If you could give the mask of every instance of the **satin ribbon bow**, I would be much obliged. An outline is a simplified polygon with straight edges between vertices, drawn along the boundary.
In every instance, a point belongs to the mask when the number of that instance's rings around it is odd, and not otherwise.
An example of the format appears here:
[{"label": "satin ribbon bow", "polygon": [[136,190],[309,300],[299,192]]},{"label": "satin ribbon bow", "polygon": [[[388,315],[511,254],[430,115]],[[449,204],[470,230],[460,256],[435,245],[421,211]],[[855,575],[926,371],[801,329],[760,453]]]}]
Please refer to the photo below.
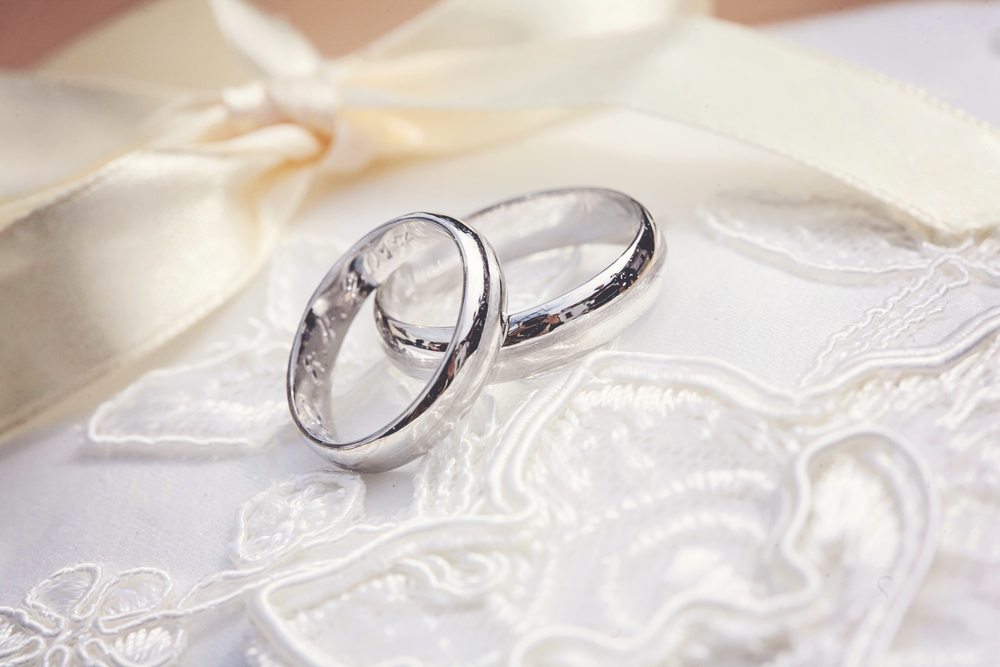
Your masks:
[{"label": "satin ribbon bow", "polygon": [[265,80],[207,96],[183,96],[144,121],[163,98],[139,87],[56,83],[35,77],[0,77],[0,215],[0,436],[68,395],[168,341],[231,297],[259,271],[318,170],[355,171],[377,158],[459,150],[499,140],[551,120],[567,110],[622,107],[711,130],[798,160],[903,210],[918,223],[951,235],[987,228],[999,221],[1000,137],[995,130],[912,89],[856,67],[790,47],[755,32],[692,12],[680,0],[548,0],[447,0],[362,50],[336,61],[325,61],[297,31],[238,0],[211,0],[224,35],[266,74]]}]

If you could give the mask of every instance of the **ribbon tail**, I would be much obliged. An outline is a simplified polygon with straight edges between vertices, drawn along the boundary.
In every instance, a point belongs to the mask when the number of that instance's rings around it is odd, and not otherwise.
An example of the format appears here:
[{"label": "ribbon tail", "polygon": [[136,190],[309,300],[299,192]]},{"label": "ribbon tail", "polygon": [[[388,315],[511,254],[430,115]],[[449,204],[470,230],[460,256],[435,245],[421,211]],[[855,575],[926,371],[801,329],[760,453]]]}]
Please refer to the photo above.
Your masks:
[{"label": "ribbon tail", "polygon": [[32,193],[77,174],[116,153],[142,136],[146,118],[175,92],[155,86],[130,83],[126,86],[107,81],[59,81],[40,76],[1,75],[0,80],[0,159],[0,201]]},{"label": "ribbon tail", "polygon": [[346,107],[353,109],[417,109],[451,111],[554,108],[572,109],[627,108],[728,136],[808,165],[903,211],[931,229],[950,234],[982,230],[1000,223],[1000,200],[993,185],[1000,179],[1000,132],[914,88],[869,71],[779,41],[740,26],[707,17],[682,16],[665,26],[633,34],[613,34],[591,39],[549,40],[496,48],[437,50],[384,61],[359,61],[340,89]]},{"label": "ribbon tail", "polygon": [[0,313],[4,314],[0,361],[0,434],[13,429],[88,384],[133,361],[170,340],[236,294],[261,268],[309,185],[313,167],[287,164],[282,159],[190,152],[137,150],[113,161],[54,200],[39,207],[0,230]]}]

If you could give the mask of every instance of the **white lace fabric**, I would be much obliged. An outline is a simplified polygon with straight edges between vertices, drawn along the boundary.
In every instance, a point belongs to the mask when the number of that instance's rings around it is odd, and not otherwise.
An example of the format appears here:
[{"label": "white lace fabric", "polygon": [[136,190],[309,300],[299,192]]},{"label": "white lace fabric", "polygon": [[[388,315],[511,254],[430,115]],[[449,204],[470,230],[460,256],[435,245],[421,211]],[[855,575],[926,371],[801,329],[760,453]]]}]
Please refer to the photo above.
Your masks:
[{"label": "white lace fabric", "polygon": [[[621,113],[587,120],[485,154],[399,168],[350,185],[312,206],[277,255],[250,308],[177,364],[148,373],[79,423],[28,436],[0,461],[0,493],[8,510],[0,521],[0,665],[447,665],[989,665],[1000,655],[1000,421],[1000,238],[932,238],[908,221],[796,166],[698,134]],[[287,355],[302,306],[324,272],[361,231],[402,212],[401,205],[460,214],[522,190],[592,180],[638,196],[663,225],[669,248],[661,298],[651,312],[608,348],[542,377],[488,387],[458,431],[415,464],[382,476],[335,471],[308,451],[292,427],[283,392]],[[585,264],[586,252],[566,251],[508,268],[513,299],[526,299]],[[341,353],[342,382],[363,386],[371,353],[360,337]],[[714,173],[701,177],[684,160],[714,154]],[[486,178],[507,169],[502,184]]]}]

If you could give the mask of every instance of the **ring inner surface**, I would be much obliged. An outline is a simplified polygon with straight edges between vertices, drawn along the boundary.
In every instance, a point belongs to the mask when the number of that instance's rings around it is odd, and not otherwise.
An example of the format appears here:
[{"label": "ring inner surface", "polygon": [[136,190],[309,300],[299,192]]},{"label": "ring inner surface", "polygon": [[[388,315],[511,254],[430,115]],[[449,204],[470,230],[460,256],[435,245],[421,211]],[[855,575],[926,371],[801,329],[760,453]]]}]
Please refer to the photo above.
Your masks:
[{"label": "ring inner surface", "polygon": [[[419,218],[407,218],[385,229],[379,228],[363,239],[360,246],[340,259],[319,286],[303,318],[293,357],[296,361],[292,381],[291,393],[298,422],[310,436],[324,444],[348,447],[361,445],[403,427],[420,413],[405,410],[379,429],[360,439],[338,437],[331,390],[336,362],[352,324],[371,293],[406,262],[413,253],[428,247],[442,247],[456,257],[460,254],[451,235],[439,226]],[[431,388],[429,384],[411,401],[410,406],[420,401]],[[411,412],[408,418],[400,419],[406,412]],[[368,347],[378,348],[369,342]]]}]

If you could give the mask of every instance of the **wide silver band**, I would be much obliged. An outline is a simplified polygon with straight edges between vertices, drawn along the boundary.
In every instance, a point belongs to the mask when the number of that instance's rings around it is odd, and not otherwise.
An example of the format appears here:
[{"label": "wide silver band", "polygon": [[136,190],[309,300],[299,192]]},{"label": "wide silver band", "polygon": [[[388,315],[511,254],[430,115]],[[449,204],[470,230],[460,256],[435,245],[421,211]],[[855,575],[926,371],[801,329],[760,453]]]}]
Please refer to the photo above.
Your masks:
[{"label": "wide silver band", "polygon": [[[343,468],[372,472],[395,468],[424,453],[434,443],[449,434],[488,381],[506,332],[504,283],[499,261],[491,246],[480,235],[461,222],[446,216],[417,213],[388,222],[363,237],[328,272],[309,302],[293,344],[288,371],[288,401],[294,421],[315,451]],[[349,441],[338,440],[331,397],[331,381],[340,348],[350,325],[366,298],[403,264],[411,253],[439,242],[450,239],[458,248],[463,269],[464,289],[457,322],[437,355],[437,363],[425,388],[401,415],[379,430],[363,438]]]},{"label": "wide silver band", "polygon": [[[569,188],[539,192],[502,202],[466,217],[467,223],[489,239],[503,263],[546,250],[598,242],[619,242],[628,244],[623,253],[591,280],[556,298],[509,316],[509,328],[498,358],[493,383],[514,380],[550,370],[584,354],[616,337],[648,309],[655,297],[654,287],[666,250],[653,219],[641,204],[618,191],[596,188]],[[412,375],[424,378],[437,367],[452,335],[451,327],[425,327],[404,322],[394,315],[403,311],[409,301],[433,299],[447,273],[447,263],[439,262],[439,254],[430,253],[391,276],[376,294],[375,318],[384,346],[395,365]]]}]

